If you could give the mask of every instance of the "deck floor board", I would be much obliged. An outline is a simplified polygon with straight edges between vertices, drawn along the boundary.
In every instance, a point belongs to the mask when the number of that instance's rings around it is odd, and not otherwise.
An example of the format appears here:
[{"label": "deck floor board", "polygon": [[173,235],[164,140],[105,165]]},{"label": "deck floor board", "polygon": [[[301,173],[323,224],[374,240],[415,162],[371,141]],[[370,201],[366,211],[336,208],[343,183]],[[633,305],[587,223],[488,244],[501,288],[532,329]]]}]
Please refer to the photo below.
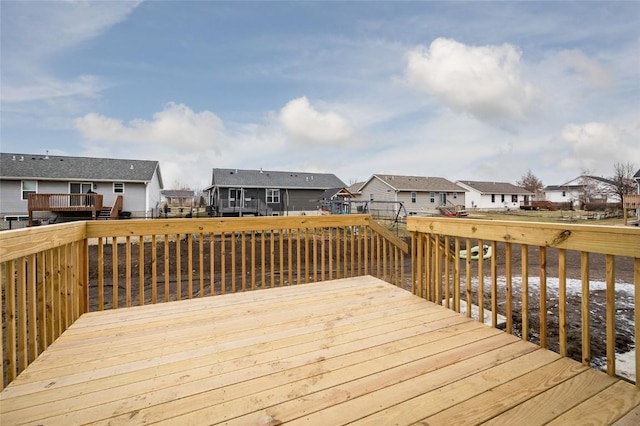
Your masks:
[{"label": "deck floor board", "polygon": [[269,289],[85,314],[0,394],[0,417],[3,424],[194,424],[348,424],[468,424],[543,423],[570,424],[588,419],[596,424],[627,423],[638,417],[640,393],[633,385],[585,367],[576,362],[424,300],[374,277],[358,277],[321,283]]}]

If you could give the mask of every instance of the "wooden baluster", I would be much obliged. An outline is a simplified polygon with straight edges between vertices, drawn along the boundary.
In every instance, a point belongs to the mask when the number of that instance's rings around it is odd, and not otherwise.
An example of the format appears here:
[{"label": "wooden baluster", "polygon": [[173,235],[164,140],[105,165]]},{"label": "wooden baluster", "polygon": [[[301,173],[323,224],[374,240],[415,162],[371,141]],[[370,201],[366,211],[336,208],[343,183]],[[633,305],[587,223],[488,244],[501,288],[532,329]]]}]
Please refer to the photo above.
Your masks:
[{"label": "wooden baluster", "polygon": [[582,292],[581,315],[582,321],[581,325],[582,329],[582,363],[586,366],[590,366],[591,362],[590,333],[590,316],[589,307],[590,303],[589,272],[589,252],[581,252],[581,270]]},{"label": "wooden baluster", "polygon": [[568,355],[567,344],[567,318],[566,305],[567,301],[566,294],[566,280],[567,276],[566,263],[566,249],[559,249],[558,255],[559,289],[558,311],[559,321],[559,352],[561,356],[565,357]]},{"label": "wooden baluster", "polygon": [[141,306],[145,304],[145,256],[144,251],[145,247],[144,242],[144,237],[139,235],[139,242],[138,246],[139,256],[138,268],[139,274],[139,303]]},{"label": "wooden baluster", "polygon": [[522,300],[521,312],[522,316],[522,340],[528,341],[529,326],[528,323],[529,312],[528,309],[528,245],[522,245],[521,248],[522,277],[522,292],[521,296]]},{"label": "wooden baluster", "polygon": [[125,242],[125,280],[126,302],[126,306],[129,307],[131,306],[132,292],[131,271],[132,267],[131,244],[131,237],[126,235]]},{"label": "wooden baluster", "polygon": [[616,373],[616,361],[615,357],[616,353],[616,328],[615,326],[616,322],[615,313],[616,315],[615,304],[615,257],[612,255],[605,255],[606,281],[606,345],[607,367],[607,374],[614,377]]},{"label": "wooden baluster", "polygon": [[539,322],[540,344],[542,348],[547,348],[547,281],[546,264],[547,260],[546,251],[546,247],[540,245],[539,250],[540,279]]}]

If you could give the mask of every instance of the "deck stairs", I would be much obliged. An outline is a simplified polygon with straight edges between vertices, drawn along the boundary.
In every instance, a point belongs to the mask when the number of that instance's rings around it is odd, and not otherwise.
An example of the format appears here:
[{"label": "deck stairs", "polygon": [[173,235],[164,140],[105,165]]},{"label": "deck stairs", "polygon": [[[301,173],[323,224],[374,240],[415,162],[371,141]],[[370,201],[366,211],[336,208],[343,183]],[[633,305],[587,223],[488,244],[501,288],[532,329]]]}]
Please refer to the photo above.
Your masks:
[{"label": "deck stairs", "polygon": [[98,215],[97,219],[100,220],[110,220],[111,218],[111,207],[107,207],[109,208],[105,208],[101,209]]}]

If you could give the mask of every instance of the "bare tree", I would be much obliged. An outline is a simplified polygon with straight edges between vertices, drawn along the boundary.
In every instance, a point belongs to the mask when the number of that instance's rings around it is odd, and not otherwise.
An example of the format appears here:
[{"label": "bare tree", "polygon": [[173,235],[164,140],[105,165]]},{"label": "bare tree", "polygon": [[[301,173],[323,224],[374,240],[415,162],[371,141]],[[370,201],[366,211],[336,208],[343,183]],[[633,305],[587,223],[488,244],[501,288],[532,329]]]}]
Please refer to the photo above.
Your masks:
[{"label": "bare tree", "polygon": [[633,177],[636,170],[635,166],[630,162],[625,163],[619,162],[614,163],[614,175],[609,179],[612,181],[611,186],[612,186],[611,191],[613,197],[621,201],[625,195],[634,194],[635,192],[635,183]]},{"label": "bare tree", "polygon": [[521,187],[535,194],[542,192],[544,186],[542,181],[534,175],[530,169],[529,169],[526,174],[521,177],[516,183],[516,185]]},{"label": "bare tree", "polygon": [[579,198],[581,208],[588,203],[600,201],[602,200],[602,191],[599,191],[598,185],[596,179],[593,178],[593,173],[590,169],[582,168],[580,177],[578,181],[581,187]]}]

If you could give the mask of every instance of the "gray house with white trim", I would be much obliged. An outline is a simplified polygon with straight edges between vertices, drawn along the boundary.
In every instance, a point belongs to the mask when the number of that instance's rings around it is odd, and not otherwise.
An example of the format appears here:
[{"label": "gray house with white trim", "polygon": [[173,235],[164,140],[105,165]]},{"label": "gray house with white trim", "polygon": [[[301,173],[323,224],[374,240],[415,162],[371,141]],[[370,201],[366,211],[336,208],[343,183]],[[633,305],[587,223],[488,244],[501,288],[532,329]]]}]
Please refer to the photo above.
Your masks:
[{"label": "gray house with white trim", "polygon": [[212,175],[212,184],[203,190],[207,193],[209,215],[214,216],[271,216],[313,214],[318,214],[326,189],[345,188],[345,184],[333,174],[299,172],[232,169],[214,168]]},{"label": "gray house with white trim", "polygon": [[[103,207],[108,208],[121,201],[121,210],[129,212],[131,217],[144,218],[157,217],[160,200],[160,192],[163,186],[159,163],[155,161],[46,155],[11,153],[0,153],[0,220],[21,220],[28,216],[28,204],[29,194],[100,194]],[[62,216],[64,212],[42,211],[38,214],[54,220],[58,216]],[[72,205],[66,209],[71,211],[74,199],[67,196],[67,200],[71,200]]]}]

